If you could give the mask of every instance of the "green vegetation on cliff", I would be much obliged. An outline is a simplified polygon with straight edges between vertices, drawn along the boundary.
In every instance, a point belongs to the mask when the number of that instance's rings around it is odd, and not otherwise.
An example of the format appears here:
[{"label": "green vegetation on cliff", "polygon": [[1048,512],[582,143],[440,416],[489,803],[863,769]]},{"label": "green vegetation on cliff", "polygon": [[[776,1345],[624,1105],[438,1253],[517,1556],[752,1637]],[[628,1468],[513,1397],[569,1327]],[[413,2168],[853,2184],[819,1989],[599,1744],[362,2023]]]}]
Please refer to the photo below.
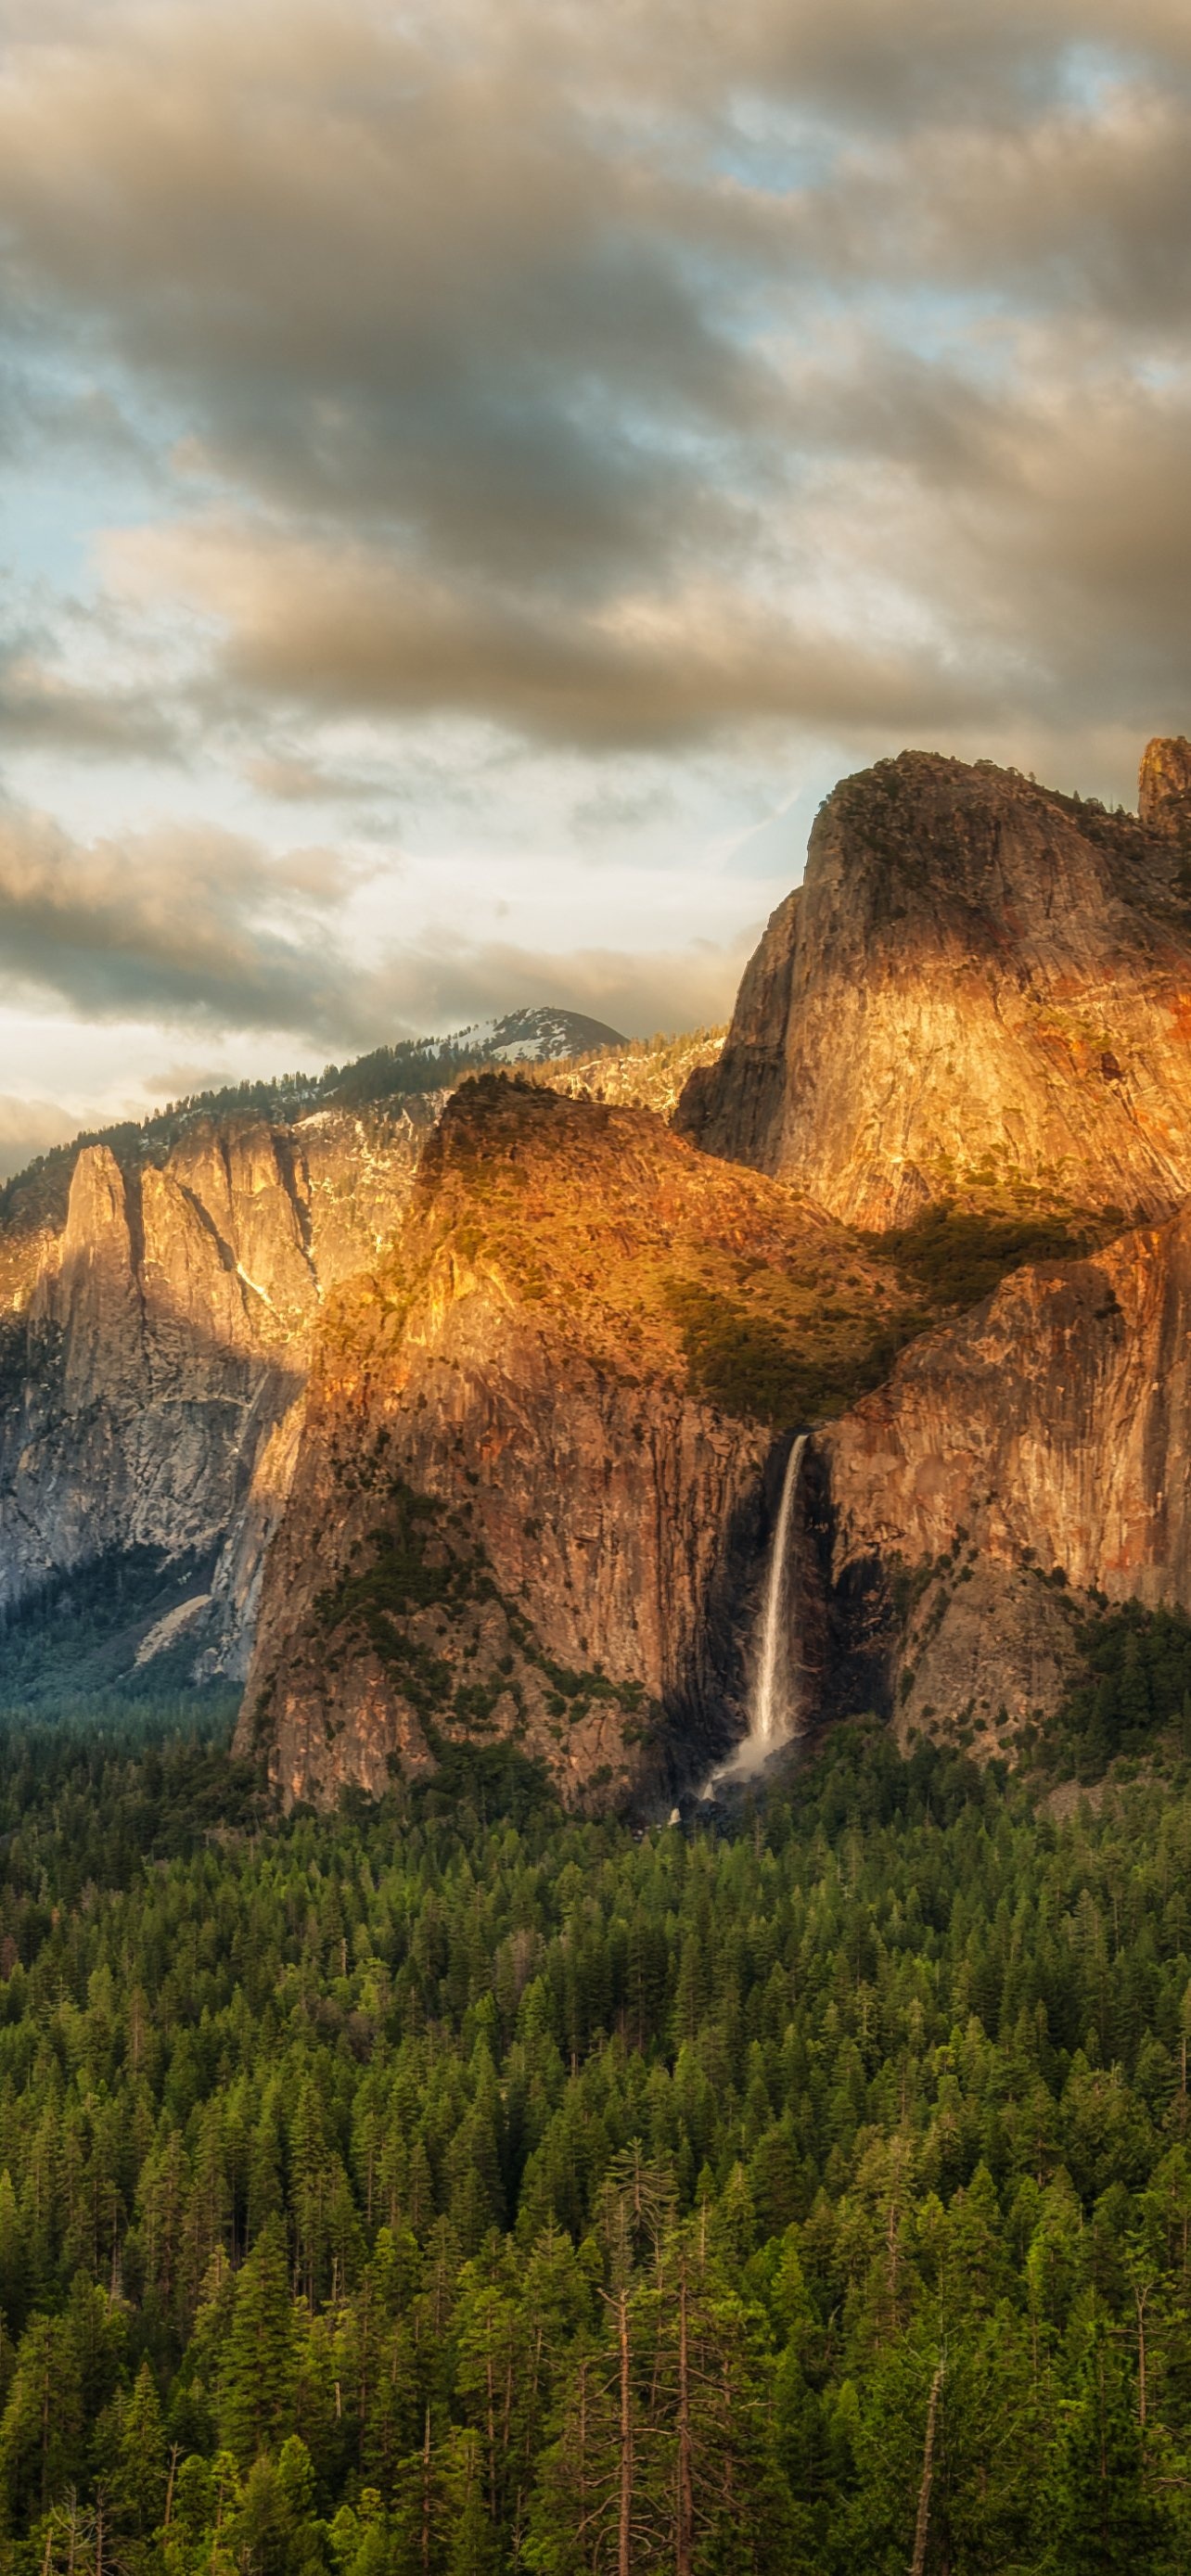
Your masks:
[{"label": "green vegetation on cliff", "polygon": [[1141,1757],[1160,1760],[1191,1751],[1191,1621],[1178,1607],[1152,1610],[1134,1600],[1076,1622],[1075,1642],[1084,1659],[1085,1676],[1042,1730],[1036,1756],[1046,1771],[1087,1784],[1098,1782],[1116,1759]]},{"label": "green vegetation on cliff", "polygon": [[998,1779],[923,1747],[905,1764],[875,1729],[848,1728],[737,1834],[566,1822],[528,1764],[502,1780],[481,1751],[449,1783],[264,1830],[258,1783],[213,1746],[9,1735],[0,1782],[0,2567],[331,2576],[571,2576],[629,2566],[710,2576],[905,2576],[915,2551],[928,2423],[934,2437],[924,2570],[1181,2571],[1191,2551],[1191,2102],[1191,1769],[1057,1826]]},{"label": "green vegetation on cliff", "polygon": [[907,1288],[940,1314],[972,1306],[991,1293],[1010,1272],[1028,1263],[1079,1258],[1106,1229],[1103,1223],[1081,1227],[1054,1216],[1005,1216],[957,1208],[946,1198],[927,1207],[911,1224],[868,1238],[873,1248],[892,1261]]}]

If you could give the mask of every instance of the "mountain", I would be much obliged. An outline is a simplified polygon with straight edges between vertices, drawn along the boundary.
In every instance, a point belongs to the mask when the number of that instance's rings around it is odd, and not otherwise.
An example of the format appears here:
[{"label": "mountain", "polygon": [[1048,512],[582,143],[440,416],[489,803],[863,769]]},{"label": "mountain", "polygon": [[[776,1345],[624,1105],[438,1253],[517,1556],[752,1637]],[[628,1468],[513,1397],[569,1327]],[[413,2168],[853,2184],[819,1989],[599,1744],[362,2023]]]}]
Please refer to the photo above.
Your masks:
[{"label": "mountain", "polygon": [[[634,1045],[580,1015],[529,1010],[422,1048],[392,1049],[311,1082],[297,1076],[190,1103],[45,1156],[0,1194],[0,1700],[99,1688],[141,1672],[146,1686],[195,1678],[242,1680],[254,1625],[262,1562],[289,1485],[309,1359],[326,1295],[343,1279],[372,1267],[400,1224],[424,1142],[462,1069],[524,1051],[537,1079],[674,1104],[683,1074],[717,1039]],[[582,1056],[540,1057],[565,1040]]]},{"label": "mountain", "polygon": [[[11,1622],[0,1652],[10,1694],[27,1677],[26,1632],[74,1630],[103,1648],[96,1667],[79,1666],[80,1685],[131,1662],[146,1628],[190,1605],[163,1642],[186,1646],[207,1673],[239,1674],[261,1561],[283,1499],[314,1328],[328,1288],[374,1259],[397,1221],[438,1103],[431,1097],[361,1116],[326,1109],[287,1126],[244,1113],[192,1119],[161,1161],[121,1162],[107,1144],[84,1145],[75,1159],[62,1226],[9,1227],[0,1240],[10,1307],[0,1320],[0,1604]],[[97,1604],[123,1603],[114,1634]]]},{"label": "mountain", "polygon": [[842,784],[816,821],[804,884],[780,905],[744,979],[730,1031],[640,1045],[554,1012],[529,1012],[164,1116],[47,1158],[7,1190],[0,1227],[0,1609],[0,1695],[248,1676],[238,1736],[290,1801],[319,1801],[505,1742],[539,1757],[573,1805],[671,1798],[744,1728],[757,1613],[792,1434],[809,1433],[792,1510],[786,1653],[800,1664],[809,1720],[880,1708],[903,1741],[934,1731],[1009,1751],[1083,1690],[1096,1619],[1191,1612],[1184,1348],[1191,1319],[1191,747],[1161,740],[1146,749],[1137,818],[1060,796],[1014,774],[911,752]]},{"label": "mountain", "polygon": [[160,1163],[197,1120],[224,1119],[246,1112],[271,1124],[288,1126],[324,1108],[361,1110],[444,1090],[458,1074],[488,1064],[523,1061],[547,1064],[570,1058],[599,1062],[606,1054],[614,1057],[633,1044],[605,1023],[552,1006],[523,1009],[442,1036],[404,1040],[380,1047],[342,1067],[330,1064],[318,1075],[300,1073],[230,1085],[179,1100],[139,1122],[125,1121],[85,1132],[35,1158],[0,1187],[0,1284],[8,1282],[7,1247],[46,1224],[59,1229],[64,1220],[71,1175],[80,1150],[93,1143],[107,1146],[123,1166],[136,1170],[147,1160]]},{"label": "mountain", "polygon": [[975,1207],[1098,1210],[1126,1219],[1167,1215],[1191,1187],[1191,869],[1182,835],[1191,806],[1187,745],[1153,743],[1143,765],[1141,819],[1060,794],[996,767],[910,752],[843,782],[820,810],[811,837],[803,886],[776,910],[746,974],[722,1057],[691,1077],[678,1113],[679,1130],[709,1153],[747,1163],[802,1188],[839,1219],[869,1227],[898,1226],[944,1195]]},{"label": "mountain", "polygon": [[494,1020],[473,1024],[444,1039],[419,1042],[428,1053],[471,1055],[489,1063],[546,1062],[627,1044],[620,1033],[594,1018],[555,1006],[523,1007]]},{"label": "mountain", "polygon": [[263,1752],[286,1797],[329,1799],[348,1783],[382,1790],[394,1766],[416,1775],[448,1745],[506,1737],[546,1762],[570,1801],[623,1797],[632,1787],[695,1778],[744,1726],[745,1656],[784,1459],[773,1429],[877,1380],[896,1326],[897,1284],[847,1233],[777,1184],[697,1155],[649,1111],[569,1098],[548,1086],[486,1075],[457,1090],[426,1147],[403,1227],[381,1265],[330,1300],[320,1336],[289,1503],[268,1560],[238,1747]]}]

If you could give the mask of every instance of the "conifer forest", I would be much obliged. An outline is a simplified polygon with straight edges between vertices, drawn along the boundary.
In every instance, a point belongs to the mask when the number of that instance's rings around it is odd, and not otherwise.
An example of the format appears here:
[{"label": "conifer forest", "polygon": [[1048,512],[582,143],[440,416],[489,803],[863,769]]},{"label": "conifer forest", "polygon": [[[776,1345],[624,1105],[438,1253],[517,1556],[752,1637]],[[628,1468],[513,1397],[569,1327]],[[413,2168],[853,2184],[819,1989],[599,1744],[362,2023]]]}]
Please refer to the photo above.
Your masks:
[{"label": "conifer forest", "polygon": [[10,1730],[0,1766],[0,2567],[284,2576],[829,2576],[1185,2568],[1191,2559],[1191,1762],[1049,1813],[1004,1771],[922,1743],[906,1760],[876,1724],[841,1726],[786,1784],[717,1821],[655,1830],[566,1818],[535,1766],[502,1747],[461,1755],[434,1784],[279,1821],[216,1721],[198,1732],[142,1710],[97,1727]]}]

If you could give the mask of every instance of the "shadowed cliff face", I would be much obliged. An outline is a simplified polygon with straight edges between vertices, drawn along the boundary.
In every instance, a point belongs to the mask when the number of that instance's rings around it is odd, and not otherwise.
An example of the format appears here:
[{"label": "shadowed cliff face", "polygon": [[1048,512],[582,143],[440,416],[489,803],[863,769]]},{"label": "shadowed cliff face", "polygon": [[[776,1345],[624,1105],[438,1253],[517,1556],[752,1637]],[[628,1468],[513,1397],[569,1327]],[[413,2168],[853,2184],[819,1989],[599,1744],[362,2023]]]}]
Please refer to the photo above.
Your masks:
[{"label": "shadowed cliff face", "polygon": [[65,1226],[8,1239],[10,1311],[0,1321],[0,1608],[9,1610],[55,1579],[111,1554],[146,1548],[166,1559],[216,1561],[210,1599],[190,1633],[206,1670],[241,1671],[262,1559],[287,1488],[312,1329],[326,1288],[374,1257],[400,1216],[436,1101],[388,1120],[328,1112],[287,1131],[246,1115],[192,1123],[162,1166],[125,1171],[106,1145],[83,1148],[74,1165]]},{"label": "shadowed cliff face", "polygon": [[1144,822],[1059,796],[1012,773],[911,752],[842,783],[822,809],[812,834],[803,889],[776,912],[747,974],[722,1058],[689,1084],[676,1124],[705,1149],[791,1180],[842,1220],[877,1228],[907,1222],[926,1202],[950,1195],[972,1205],[1119,1208],[1125,1217],[1166,1214],[1191,1187],[1191,886],[1181,852],[1191,779],[1186,744],[1151,744],[1143,784]]},{"label": "shadowed cliff face", "polygon": [[835,1635],[836,1679],[853,1659],[844,1699],[894,1693],[901,1729],[954,1718],[970,1706],[995,1731],[1000,1708],[1010,1725],[1057,1704],[1072,1670],[1071,1593],[1191,1607],[1191,1206],[1160,1226],[1129,1231],[1084,1261],[1022,1269],[961,1323],[926,1336],[903,1354],[886,1385],[816,1437],[820,1542]]},{"label": "shadowed cliff face", "polygon": [[547,1761],[570,1800],[607,1797],[697,1774],[742,1729],[745,1655],[783,1453],[768,1423],[699,1392],[699,1347],[689,1330],[690,1299],[723,1297],[744,1271],[750,1293],[789,1296],[788,1279],[813,1256],[817,1273],[845,1263],[873,1302],[889,1292],[852,1243],[781,1188],[697,1156],[652,1116],[490,1079],[457,1093],[428,1149],[405,1229],[380,1274],[341,1292],[321,1336],[291,1498],[268,1564],[240,1741],[264,1745],[285,1795],[327,1798],[345,1781],[382,1788],[392,1763],[414,1772],[432,1761],[436,1739],[507,1736]]}]

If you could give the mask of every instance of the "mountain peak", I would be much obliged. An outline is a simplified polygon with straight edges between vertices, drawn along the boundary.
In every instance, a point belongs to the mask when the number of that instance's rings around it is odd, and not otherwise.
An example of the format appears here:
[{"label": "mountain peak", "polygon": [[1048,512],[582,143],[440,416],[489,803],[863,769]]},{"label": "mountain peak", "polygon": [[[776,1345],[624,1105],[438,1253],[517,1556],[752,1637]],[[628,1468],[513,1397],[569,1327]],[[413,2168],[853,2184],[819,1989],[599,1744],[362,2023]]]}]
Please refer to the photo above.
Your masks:
[{"label": "mountain peak", "polygon": [[1176,828],[1151,818],[1171,811],[1191,768],[1187,744],[1150,746],[1143,821],[1043,787],[1013,771],[910,751],[841,782],[816,819],[798,904],[779,907],[747,972],[723,1056],[687,1089],[676,1123],[697,1144],[804,1188],[837,1218],[875,1228],[905,1223],[932,1200],[1021,1211],[1038,1206],[1164,1216],[1191,1188],[1191,909]]}]

